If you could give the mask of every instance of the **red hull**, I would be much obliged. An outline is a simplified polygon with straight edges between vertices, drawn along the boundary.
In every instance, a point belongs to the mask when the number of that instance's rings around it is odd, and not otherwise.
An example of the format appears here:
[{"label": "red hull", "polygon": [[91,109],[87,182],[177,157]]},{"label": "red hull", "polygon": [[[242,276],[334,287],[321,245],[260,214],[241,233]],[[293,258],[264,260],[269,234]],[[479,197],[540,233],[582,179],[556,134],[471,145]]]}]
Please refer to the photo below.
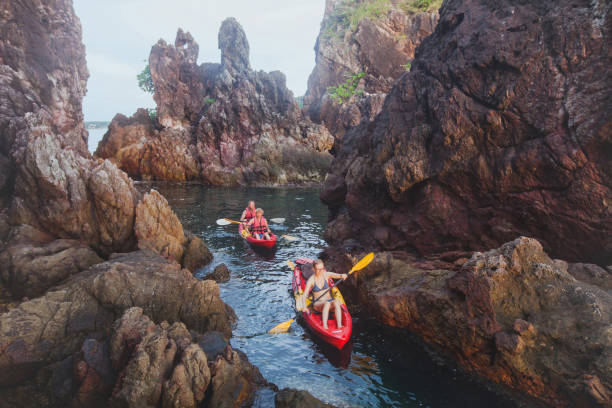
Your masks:
[{"label": "red hull", "polygon": [[[341,350],[350,339],[352,331],[352,319],[341,295],[340,295],[343,327],[339,330],[337,327],[334,314],[331,309],[328,321],[328,329],[323,329],[322,315],[312,311],[308,307],[305,311],[301,312],[304,320],[313,333],[329,344]],[[301,259],[296,261],[298,265],[293,272],[292,288],[295,296],[301,289],[302,293],[307,283],[299,268],[299,263],[311,263],[313,260],[305,259]],[[329,279],[329,285],[333,284],[332,279]]]},{"label": "red hull", "polygon": [[[276,245],[277,239],[276,235],[270,233],[271,240],[258,240],[250,236],[244,238],[248,243],[254,247],[265,249],[272,249]],[[244,228],[242,224],[239,227],[239,233],[242,237],[242,232]]]}]

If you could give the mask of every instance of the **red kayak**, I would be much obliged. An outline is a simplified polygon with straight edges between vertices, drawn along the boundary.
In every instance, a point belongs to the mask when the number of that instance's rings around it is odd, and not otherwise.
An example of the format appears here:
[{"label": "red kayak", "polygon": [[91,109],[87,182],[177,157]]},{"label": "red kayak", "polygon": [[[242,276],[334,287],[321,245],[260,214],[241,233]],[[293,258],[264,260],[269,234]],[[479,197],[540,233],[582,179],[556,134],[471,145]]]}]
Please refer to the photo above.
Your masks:
[{"label": "red kayak", "polygon": [[[323,329],[322,314],[315,312],[310,306],[301,312],[304,319],[309,328],[319,337],[324,341],[339,349],[343,348],[349,340],[352,332],[352,319],[340,291],[337,287],[332,289],[332,296],[341,301],[342,321],[343,327],[338,330],[333,309],[330,309],[328,324],[328,329]],[[303,258],[296,260],[292,282],[292,288],[295,295],[303,293],[308,279],[314,272],[312,259]],[[328,282],[330,286],[334,283],[331,277]],[[311,304],[311,299],[306,299],[307,306]]]},{"label": "red kayak", "polygon": [[276,235],[271,232],[269,232],[271,239],[266,241],[265,239],[259,240],[250,235],[243,225],[241,223],[239,226],[239,234],[252,246],[256,248],[267,249],[272,249],[275,245],[277,241]]}]

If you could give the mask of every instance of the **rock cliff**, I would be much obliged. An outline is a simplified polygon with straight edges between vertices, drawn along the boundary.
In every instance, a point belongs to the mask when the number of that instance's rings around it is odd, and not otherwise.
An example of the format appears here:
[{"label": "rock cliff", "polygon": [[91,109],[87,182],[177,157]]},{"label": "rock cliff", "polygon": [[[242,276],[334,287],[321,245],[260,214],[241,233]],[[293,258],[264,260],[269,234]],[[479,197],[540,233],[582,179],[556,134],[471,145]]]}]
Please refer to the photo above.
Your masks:
[{"label": "rock cliff", "polygon": [[[81,106],[88,76],[80,23],[69,0],[0,0],[0,273],[0,403],[3,407],[110,406],[199,406],[208,401],[217,406],[249,404],[258,388],[269,386],[243,354],[232,349],[228,342],[235,314],[220,298],[217,283],[197,280],[191,273],[210,260],[212,256],[200,238],[186,232],[164,198],[155,191],[140,194],[129,177],[109,161],[95,159],[88,153]],[[224,345],[214,353],[206,355],[210,341]]]},{"label": "rock cliff", "polygon": [[[304,110],[314,122],[325,124],[337,141],[341,140],[347,129],[357,125],[363,120],[370,121],[380,112],[385,98],[397,78],[409,71],[415,50],[422,40],[433,32],[438,18],[437,10],[420,9],[413,5],[414,0],[392,1],[368,0],[357,2],[342,0],[327,0],[324,17],[315,47],[316,65],[308,80],[308,88],[304,98]],[[365,73],[365,75],[359,82],[359,94],[340,104],[329,96],[328,89],[346,82],[347,75]]]},{"label": "rock cliff", "polygon": [[[445,0],[435,32],[418,46],[410,72],[400,77],[390,91],[378,116],[346,131],[339,145],[321,196],[332,212],[325,235],[332,247],[324,253],[330,267],[345,271],[364,251],[378,250],[376,261],[347,282],[346,295],[386,325],[406,328],[457,361],[466,369],[553,406],[612,406],[611,347],[612,302],[609,283],[612,259],[611,174],[612,130],[611,97],[612,4],[603,2],[577,1],[507,1]],[[551,259],[547,254],[570,261],[574,263]]]},{"label": "rock cliff", "polygon": [[525,234],[537,238],[551,255],[574,261],[586,261],[606,265],[612,262],[612,218],[610,214],[612,167],[612,118],[609,101],[612,96],[610,65],[612,37],[611,6],[606,2],[530,1],[521,3],[456,0],[444,2],[436,31],[419,45],[411,70],[394,85],[377,119],[348,131],[332,165],[321,197],[334,212],[326,236],[335,246],[354,238],[365,245],[390,250],[401,250],[421,255],[440,254],[458,258],[462,251],[485,250]]},{"label": "rock cliff", "polygon": [[213,185],[265,185],[314,182],[322,182],[332,157],[328,152],[334,140],[325,128],[304,118],[291,92],[287,89],[285,77],[281,72],[256,72],[251,69],[249,61],[249,45],[243,29],[235,19],[230,18],[223,22],[219,32],[218,42],[221,53],[221,63],[196,64],[199,46],[190,35],[179,29],[173,46],[161,40],[151,49],[149,64],[155,91],[154,96],[157,106],[157,119],[151,119],[143,109],[130,118],[117,114],[95,153],[99,157],[110,159],[131,176],[143,179],[172,180],[179,181],[196,180]]}]

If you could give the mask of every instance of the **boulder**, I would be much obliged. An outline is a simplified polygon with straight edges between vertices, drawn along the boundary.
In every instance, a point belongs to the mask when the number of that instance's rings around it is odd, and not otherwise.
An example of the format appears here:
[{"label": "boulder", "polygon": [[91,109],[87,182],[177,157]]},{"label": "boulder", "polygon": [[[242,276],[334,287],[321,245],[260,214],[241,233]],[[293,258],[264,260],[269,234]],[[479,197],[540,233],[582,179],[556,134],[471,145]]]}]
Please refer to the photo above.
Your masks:
[{"label": "boulder", "polygon": [[185,247],[185,251],[182,263],[183,267],[195,273],[199,269],[211,262],[214,257],[208,248],[200,238],[188,232],[187,236],[188,242]]},{"label": "boulder", "polygon": [[297,390],[289,388],[286,388],[281,390],[276,394],[274,399],[276,408],[333,408],[333,406],[322,402],[311,395],[308,391],[302,390]]},{"label": "boulder", "polygon": [[247,406],[253,403],[256,389],[265,387],[269,385],[257,368],[250,363],[245,354],[238,350],[233,350],[229,345],[225,355],[218,357],[211,366],[212,380],[210,386],[210,397],[206,399],[209,406],[223,408],[230,408],[240,406]]},{"label": "boulder", "polygon": [[218,283],[226,282],[230,280],[230,272],[225,264],[219,264],[214,268],[213,272],[206,275],[201,279],[206,280],[213,280]]}]

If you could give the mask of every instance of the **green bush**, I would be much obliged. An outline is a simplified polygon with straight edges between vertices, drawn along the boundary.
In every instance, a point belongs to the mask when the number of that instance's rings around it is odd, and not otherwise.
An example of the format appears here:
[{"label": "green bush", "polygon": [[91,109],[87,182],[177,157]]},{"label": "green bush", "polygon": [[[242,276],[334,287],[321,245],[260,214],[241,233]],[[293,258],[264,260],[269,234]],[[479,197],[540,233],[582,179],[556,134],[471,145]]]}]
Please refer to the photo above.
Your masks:
[{"label": "green bush", "polygon": [[357,89],[360,81],[365,75],[364,71],[356,74],[347,75],[347,78],[345,82],[337,86],[332,86],[328,88],[328,93],[332,99],[340,105],[349,100],[355,95],[360,95],[364,92]]},{"label": "green bush", "polygon": [[401,10],[407,13],[432,12],[438,10],[441,6],[443,0],[403,0],[398,4]]},{"label": "green bush", "polygon": [[343,3],[339,4],[331,14],[328,20],[329,24],[323,31],[323,38],[341,37],[343,31],[347,30],[355,31],[360,21],[364,19],[370,19],[374,20],[383,16],[391,9],[392,5],[391,0],[368,0],[360,2],[356,2],[353,0],[345,0]]},{"label": "green bush", "polygon": [[154,92],[154,85],[151,74],[149,65],[147,64],[141,73],[137,75],[138,85],[145,92],[153,94]]},{"label": "green bush", "polygon": [[411,68],[411,62],[409,62],[403,65],[404,69],[408,72],[410,72]]},{"label": "green bush", "polygon": [[147,109],[150,119],[154,121],[157,120],[157,112],[156,108],[147,108]]},{"label": "green bush", "polygon": [[208,97],[204,99],[204,103],[208,105],[209,105],[213,104],[216,100],[216,99]]}]

